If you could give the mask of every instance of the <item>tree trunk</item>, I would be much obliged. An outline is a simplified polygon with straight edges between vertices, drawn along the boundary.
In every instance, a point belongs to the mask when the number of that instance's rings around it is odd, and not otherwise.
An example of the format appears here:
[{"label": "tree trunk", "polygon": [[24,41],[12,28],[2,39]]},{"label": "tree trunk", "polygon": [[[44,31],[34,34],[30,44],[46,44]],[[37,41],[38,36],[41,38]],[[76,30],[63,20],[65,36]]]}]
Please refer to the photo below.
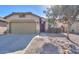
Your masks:
[{"label": "tree trunk", "polygon": [[70,39],[69,33],[70,35],[69,29],[70,31],[71,24],[68,24],[67,33],[67,39],[74,44],[79,47],[79,44],[75,43],[77,42],[72,41],[72,39]]},{"label": "tree trunk", "polygon": [[67,31],[67,37],[69,40],[69,35],[70,31],[69,33],[70,28],[70,24],[68,24]]}]

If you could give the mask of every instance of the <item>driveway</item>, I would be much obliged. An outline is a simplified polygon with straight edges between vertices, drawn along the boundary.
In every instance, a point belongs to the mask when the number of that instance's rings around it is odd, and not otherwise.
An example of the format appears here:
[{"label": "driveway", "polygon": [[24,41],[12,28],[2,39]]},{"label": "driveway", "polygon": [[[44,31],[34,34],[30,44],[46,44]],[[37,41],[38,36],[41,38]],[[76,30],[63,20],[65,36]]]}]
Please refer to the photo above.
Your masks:
[{"label": "driveway", "polygon": [[11,34],[9,35],[4,35],[0,36],[0,54],[3,53],[11,53],[12,52],[21,50],[25,48],[31,40],[36,34],[22,35],[15,35]]}]

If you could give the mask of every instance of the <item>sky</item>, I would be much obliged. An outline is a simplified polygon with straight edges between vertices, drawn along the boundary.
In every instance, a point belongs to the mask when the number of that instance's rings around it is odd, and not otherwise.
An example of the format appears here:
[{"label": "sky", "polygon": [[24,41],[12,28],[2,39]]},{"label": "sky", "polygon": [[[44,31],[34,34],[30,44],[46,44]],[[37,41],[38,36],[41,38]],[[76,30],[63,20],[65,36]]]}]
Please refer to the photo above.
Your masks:
[{"label": "sky", "polygon": [[7,16],[7,15],[12,13],[13,12],[31,12],[39,16],[44,16],[46,15],[42,12],[46,9],[45,8],[43,5],[0,5],[0,17],[2,17]]}]

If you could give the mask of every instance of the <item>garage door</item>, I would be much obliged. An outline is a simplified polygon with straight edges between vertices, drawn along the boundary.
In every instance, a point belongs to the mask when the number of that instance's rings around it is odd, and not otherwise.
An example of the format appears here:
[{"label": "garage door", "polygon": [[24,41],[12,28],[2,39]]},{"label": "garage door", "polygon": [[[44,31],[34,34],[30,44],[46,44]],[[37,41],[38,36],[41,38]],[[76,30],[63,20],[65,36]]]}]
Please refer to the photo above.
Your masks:
[{"label": "garage door", "polygon": [[16,34],[22,34],[35,33],[36,31],[36,23],[11,23],[11,33]]}]

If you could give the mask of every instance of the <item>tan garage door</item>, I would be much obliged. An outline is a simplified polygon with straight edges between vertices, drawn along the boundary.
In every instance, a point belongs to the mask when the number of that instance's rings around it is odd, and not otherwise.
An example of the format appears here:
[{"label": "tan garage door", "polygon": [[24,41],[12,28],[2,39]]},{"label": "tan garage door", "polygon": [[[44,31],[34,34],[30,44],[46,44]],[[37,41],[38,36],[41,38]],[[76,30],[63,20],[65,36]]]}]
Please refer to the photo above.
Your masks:
[{"label": "tan garage door", "polygon": [[11,33],[16,34],[24,34],[35,33],[36,31],[36,23],[11,23]]}]

